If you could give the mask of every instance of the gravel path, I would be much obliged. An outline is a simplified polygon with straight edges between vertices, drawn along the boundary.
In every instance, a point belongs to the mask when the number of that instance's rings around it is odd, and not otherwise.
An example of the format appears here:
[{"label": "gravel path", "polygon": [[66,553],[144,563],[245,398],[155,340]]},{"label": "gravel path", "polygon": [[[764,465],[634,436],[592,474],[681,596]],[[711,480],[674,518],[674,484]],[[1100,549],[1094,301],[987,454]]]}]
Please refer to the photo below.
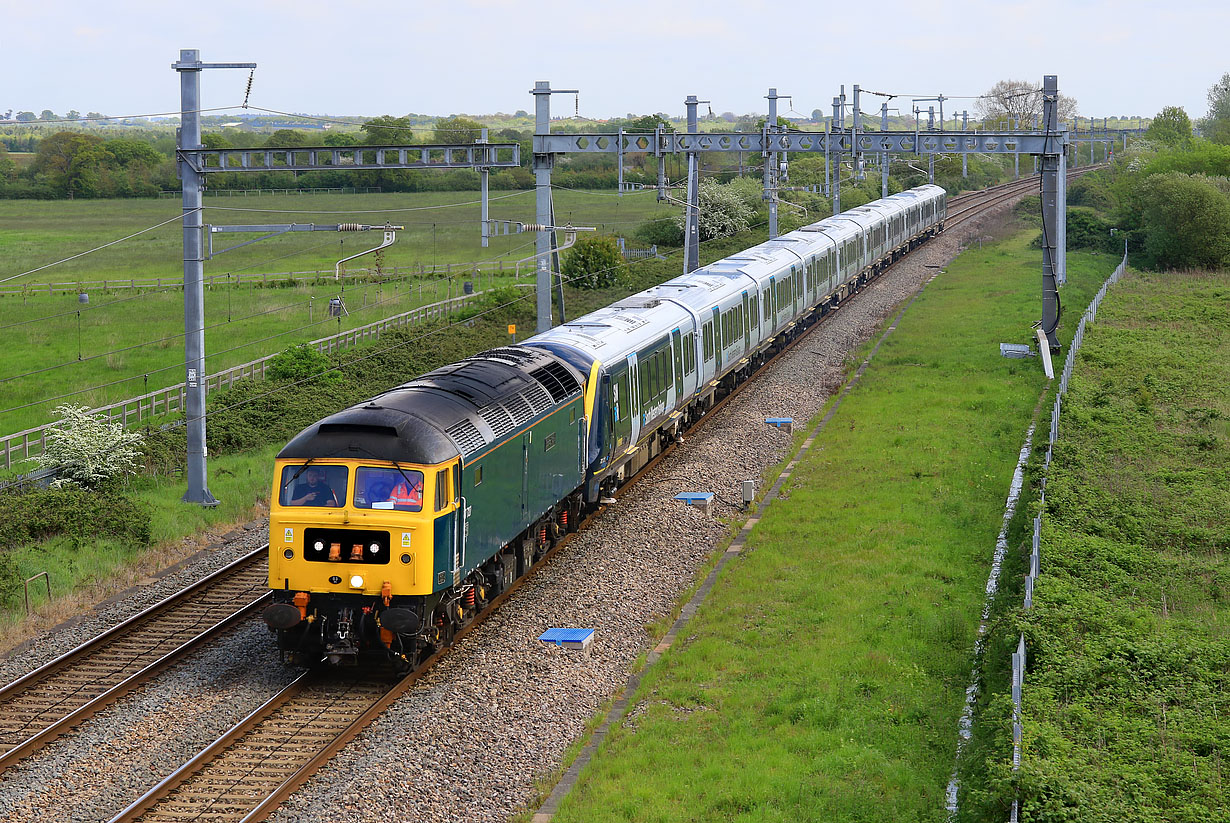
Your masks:
[{"label": "gravel path", "polygon": [[[630,666],[649,644],[647,625],[667,614],[739,515],[740,485],[785,456],[791,437],[763,425],[765,416],[790,416],[801,423],[812,416],[841,381],[847,354],[872,335],[882,319],[957,253],[960,239],[981,234],[992,217],[975,220],[929,243],[823,323],[810,337],[707,423],[691,441],[664,460],[485,623],[464,639],[442,663],[315,777],[271,819],[281,823],[329,820],[502,821],[535,800],[535,781],[551,772],[589,719],[625,682]],[[288,682],[295,672],[277,664],[272,640],[264,627],[253,621],[196,654],[0,778],[0,806],[10,821],[105,821]],[[109,601],[74,623],[37,638],[0,663],[0,682],[7,682],[265,542],[265,523],[258,520],[146,586]],[[549,626],[585,626],[598,630],[590,658],[542,646],[535,638]],[[679,491],[715,491],[713,518],[671,500]]]}]

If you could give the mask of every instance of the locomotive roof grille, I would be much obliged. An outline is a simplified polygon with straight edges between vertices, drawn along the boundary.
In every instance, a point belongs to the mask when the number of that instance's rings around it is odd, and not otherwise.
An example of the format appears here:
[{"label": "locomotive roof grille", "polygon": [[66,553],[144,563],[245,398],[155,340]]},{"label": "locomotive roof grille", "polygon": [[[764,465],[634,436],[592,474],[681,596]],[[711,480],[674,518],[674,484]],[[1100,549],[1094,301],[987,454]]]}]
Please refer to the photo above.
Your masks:
[{"label": "locomotive roof grille", "polygon": [[552,362],[546,366],[531,371],[529,375],[543,385],[554,402],[558,403],[580,390],[580,386],[571,373],[561,364],[557,362]]},{"label": "locomotive roof grille", "polygon": [[505,402],[504,407],[508,412],[517,426],[523,425],[531,420],[534,415],[533,409],[524,395],[517,395],[510,398]]},{"label": "locomotive roof grille", "polygon": [[485,446],[487,441],[478,429],[469,419],[463,419],[449,428],[446,433],[454,440],[463,455],[467,455],[478,451]]},{"label": "locomotive roof grille", "polygon": [[516,424],[510,412],[504,406],[494,405],[480,409],[478,414],[492,429],[496,440],[501,439],[515,430]]}]

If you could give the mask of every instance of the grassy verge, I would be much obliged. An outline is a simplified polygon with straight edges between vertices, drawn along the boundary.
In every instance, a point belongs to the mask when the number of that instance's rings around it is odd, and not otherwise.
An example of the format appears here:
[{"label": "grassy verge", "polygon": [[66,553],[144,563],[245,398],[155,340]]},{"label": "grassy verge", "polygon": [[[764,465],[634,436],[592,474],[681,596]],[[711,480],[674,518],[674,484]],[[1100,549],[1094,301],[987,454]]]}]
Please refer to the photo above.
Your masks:
[{"label": "grassy verge", "polygon": [[1230,399],[1230,278],[1225,274],[1138,274],[1112,288],[1085,340],[1061,417],[1060,436],[1048,481],[1042,541],[1042,566],[1033,609],[1020,617],[1031,655],[1024,693],[1025,744],[1020,785],[1025,820],[1148,820],[1197,821],[1230,819],[1228,689],[1230,685],[1230,565],[1225,554],[1230,545]]},{"label": "grassy verge", "polygon": [[[753,532],[747,552],[726,571],[683,638],[642,681],[636,723],[615,729],[562,809],[559,820],[942,820],[944,791],[953,763],[956,734],[989,560],[1021,439],[1044,384],[1037,362],[1001,360],[996,343],[1022,339],[1037,313],[1038,255],[1027,248],[1030,232],[966,253],[924,292],[792,478],[784,494]],[[1116,262],[1103,256],[1070,272],[1074,283],[1096,286]]]},{"label": "grassy verge", "polygon": [[210,488],[222,502],[216,509],[185,505],[180,501],[185,484],[175,477],[135,478],[122,493],[148,521],[149,542],[73,532],[65,533],[25,545],[12,546],[0,553],[0,563],[15,569],[16,575],[4,579],[20,581],[45,571],[51,582],[52,602],[48,604],[43,580],[30,584],[31,604],[39,618],[27,622],[22,588],[12,590],[9,582],[0,605],[0,625],[4,630],[0,652],[12,647],[35,631],[86,611],[92,604],[125,589],[207,546],[206,533],[225,531],[262,513],[268,501],[274,446],[247,453],[216,456],[209,462]]}]

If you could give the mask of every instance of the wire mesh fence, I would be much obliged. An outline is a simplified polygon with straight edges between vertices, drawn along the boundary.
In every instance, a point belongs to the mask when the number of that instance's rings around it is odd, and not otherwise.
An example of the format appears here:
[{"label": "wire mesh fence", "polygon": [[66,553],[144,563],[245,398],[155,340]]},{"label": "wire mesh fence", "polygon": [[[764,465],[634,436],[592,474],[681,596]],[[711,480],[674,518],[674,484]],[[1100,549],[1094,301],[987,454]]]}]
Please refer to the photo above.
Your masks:
[{"label": "wire mesh fence", "polygon": [[[1083,314],[1068,351],[1052,410],[1050,430],[1042,475],[1039,486],[1039,510],[1045,512],[1046,490],[1046,476],[1053,458],[1054,448],[1059,436],[1063,400],[1066,395],[1077,354],[1083,343],[1088,325],[1095,321],[1099,307],[1110,287],[1123,277],[1127,263],[1126,253],[1123,260],[1101,287]],[[1011,694],[1013,703],[1013,772],[1018,771],[1021,764],[1023,743],[1022,708],[1022,695],[1027,664],[1026,638],[1023,632],[1019,638],[1016,651],[1012,654]],[[1027,575],[1025,581],[1024,606],[1026,610],[1032,608],[1036,581],[1040,574],[1040,563],[1042,517],[1041,512],[1033,521],[1032,544]],[[1011,823],[1019,823],[1020,803],[1019,798],[1013,801],[1010,818]]]}]

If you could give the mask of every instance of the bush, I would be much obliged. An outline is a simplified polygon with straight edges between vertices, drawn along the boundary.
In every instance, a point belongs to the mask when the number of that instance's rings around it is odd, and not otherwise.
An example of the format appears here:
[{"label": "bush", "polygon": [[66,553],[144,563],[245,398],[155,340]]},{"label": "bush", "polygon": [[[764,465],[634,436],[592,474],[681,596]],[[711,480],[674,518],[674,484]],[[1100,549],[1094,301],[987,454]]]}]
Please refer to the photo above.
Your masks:
[{"label": "bush", "polygon": [[[701,242],[722,237],[727,237],[749,229],[756,209],[747,203],[746,184],[733,183],[724,185],[706,179],[701,181],[698,193],[698,229]],[[680,214],[674,220],[682,233],[685,226],[685,214]]]},{"label": "bush", "polygon": [[272,359],[268,368],[266,377],[271,380],[301,381],[312,379],[327,382],[335,382],[341,379],[341,375],[335,371],[331,371],[332,364],[324,354],[305,343],[301,343],[287,348]]},{"label": "bush", "polygon": [[59,487],[76,485],[86,488],[96,488],[110,480],[135,473],[139,465],[140,449],[143,438],[141,434],[127,431],[121,423],[110,422],[104,417],[91,415],[87,407],[65,404],[55,408],[53,413],[61,420],[46,432],[43,453],[33,460],[43,469],[54,469],[58,475],[52,486]]},{"label": "bush", "polygon": [[635,239],[648,246],[655,245],[669,247],[679,247],[683,245],[683,227],[672,218],[655,218],[643,222],[637,226],[634,233]]},{"label": "bush", "polygon": [[1177,172],[1149,176],[1140,187],[1143,204],[1141,219],[1146,254],[1153,265],[1166,269],[1191,268],[1218,268],[1230,261],[1230,198],[1201,178]]},{"label": "bush", "polygon": [[565,255],[562,265],[562,274],[566,283],[575,287],[588,289],[603,288],[627,282],[627,266],[614,237],[607,235],[582,236]]},{"label": "bush", "polygon": [[82,539],[107,536],[148,546],[152,538],[149,512],[130,499],[114,491],[89,491],[76,486],[0,496],[0,550],[27,545],[49,538],[64,535]]}]

